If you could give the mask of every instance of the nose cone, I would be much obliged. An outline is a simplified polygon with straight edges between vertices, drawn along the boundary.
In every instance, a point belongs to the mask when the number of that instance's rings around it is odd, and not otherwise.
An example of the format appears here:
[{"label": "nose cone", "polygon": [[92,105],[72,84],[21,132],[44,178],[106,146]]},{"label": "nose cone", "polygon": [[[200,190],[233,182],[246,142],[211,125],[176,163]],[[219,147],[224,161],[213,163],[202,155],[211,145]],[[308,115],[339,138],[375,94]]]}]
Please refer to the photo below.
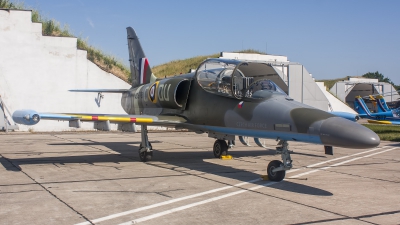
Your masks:
[{"label": "nose cone", "polygon": [[378,135],[369,129],[357,123],[338,117],[332,117],[323,121],[320,130],[320,137],[323,144],[329,146],[335,146],[349,148],[360,148],[358,149],[367,148],[372,148],[378,146],[380,143],[380,139]]}]

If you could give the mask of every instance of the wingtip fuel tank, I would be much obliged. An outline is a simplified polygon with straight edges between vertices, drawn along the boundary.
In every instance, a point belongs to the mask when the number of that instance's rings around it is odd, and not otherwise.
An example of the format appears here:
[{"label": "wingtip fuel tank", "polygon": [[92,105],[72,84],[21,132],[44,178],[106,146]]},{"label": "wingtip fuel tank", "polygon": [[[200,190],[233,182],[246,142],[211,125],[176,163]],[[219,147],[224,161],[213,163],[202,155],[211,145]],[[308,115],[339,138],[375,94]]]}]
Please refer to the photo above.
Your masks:
[{"label": "wingtip fuel tank", "polygon": [[33,125],[37,124],[40,120],[41,119],[40,114],[33,110],[17,110],[13,113],[12,117],[14,121],[15,122],[19,124],[28,125]]}]

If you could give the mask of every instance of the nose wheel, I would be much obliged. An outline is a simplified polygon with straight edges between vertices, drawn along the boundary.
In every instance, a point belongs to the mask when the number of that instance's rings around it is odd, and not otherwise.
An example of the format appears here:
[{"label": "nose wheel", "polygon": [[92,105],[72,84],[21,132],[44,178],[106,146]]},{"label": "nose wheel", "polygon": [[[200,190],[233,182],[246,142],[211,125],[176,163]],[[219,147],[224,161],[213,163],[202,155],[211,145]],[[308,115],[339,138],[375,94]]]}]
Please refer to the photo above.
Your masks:
[{"label": "nose wheel", "polygon": [[272,160],[268,165],[267,169],[268,179],[272,181],[281,181],[284,179],[286,172],[285,170],[276,171],[274,170],[283,166],[282,162],[278,160]]},{"label": "nose wheel", "polygon": [[225,140],[219,140],[219,139],[215,141],[213,148],[213,152],[215,157],[217,158],[221,158],[221,156],[224,156],[228,154],[228,146]]},{"label": "nose wheel", "polygon": [[292,167],[292,162],[290,154],[290,152],[288,149],[288,145],[287,141],[283,140],[280,140],[278,144],[278,145],[282,145],[276,148],[277,152],[281,154],[282,162],[278,160],[274,160],[269,163],[267,169],[268,176],[269,180],[274,181],[281,181],[285,178],[286,170],[290,170]]}]

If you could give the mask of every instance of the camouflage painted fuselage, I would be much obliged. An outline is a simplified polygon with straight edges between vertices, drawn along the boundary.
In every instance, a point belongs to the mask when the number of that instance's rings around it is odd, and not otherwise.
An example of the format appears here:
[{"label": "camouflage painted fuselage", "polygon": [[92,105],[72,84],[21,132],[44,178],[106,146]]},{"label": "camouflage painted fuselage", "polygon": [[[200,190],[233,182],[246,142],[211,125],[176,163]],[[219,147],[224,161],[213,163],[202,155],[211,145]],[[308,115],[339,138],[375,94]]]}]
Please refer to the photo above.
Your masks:
[{"label": "camouflage painted fuselage", "polygon": [[[374,147],[379,144],[379,137],[373,132],[367,128],[351,121],[344,119],[295,101],[286,95],[277,92],[266,90],[261,92],[262,98],[250,98],[236,99],[210,93],[204,90],[196,80],[194,74],[188,74],[159,81],[132,89],[129,93],[123,94],[121,102],[124,109],[128,114],[159,115],[172,115],[184,118],[187,122],[177,126],[198,132],[202,132],[275,139],[323,144],[329,146],[334,146],[354,148],[363,148]],[[180,89],[175,84],[183,80],[186,82],[186,87],[174,94],[173,89]],[[154,86],[154,93],[150,90]]]}]

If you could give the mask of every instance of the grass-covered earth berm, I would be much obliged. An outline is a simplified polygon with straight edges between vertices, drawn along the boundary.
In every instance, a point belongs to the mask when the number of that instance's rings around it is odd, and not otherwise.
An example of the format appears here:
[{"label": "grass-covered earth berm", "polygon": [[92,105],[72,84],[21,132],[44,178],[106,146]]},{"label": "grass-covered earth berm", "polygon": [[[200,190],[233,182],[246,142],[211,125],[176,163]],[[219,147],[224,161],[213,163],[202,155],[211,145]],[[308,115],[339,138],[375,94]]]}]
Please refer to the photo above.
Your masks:
[{"label": "grass-covered earth berm", "polygon": [[385,125],[367,124],[363,124],[363,125],[372,130],[379,136],[381,140],[389,141],[393,141],[400,142],[400,125]]},{"label": "grass-covered earth berm", "polygon": [[[115,58],[115,57],[105,53],[99,49],[89,44],[86,39],[77,36],[77,48],[83,50],[87,50],[87,58],[105,71],[113,74],[123,80],[129,83],[131,82],[130,73],[130,68],[120,61]],[[42,33],[44,36],[67,37],[75,37],[69,29],[68,25],[61,26],[59,22],[52,19],[49,19],[42,16],[37,9],[31,9],[25,6],[23,2],[16,3],[10,0],[0,0],[0,8],[7,9],[28,10],[32,10],[32,22],[42,23]],[[152,67],[153,72],[157,77],[162,78],[170,76],[178,75],[182,73],[186,73],[191,69],[196,69],[201,62],[208,58],[215,58],[219,57],[219,54],[209,54],[211,55],[198,56],[187,59],[180,60],[176,60],[160,65]],[[248,50],[238,51],[244,53],[263,53],[250,49]]]},{"label": "grass-covered earth berm", "polygon": [[[214,54],[201,56],[198,56],[186,59],[179,60],[175,60],[167,63],[156,66],[152,68],[152,71],[157,77],[162,78],[166,77],[171,76],[188,73],[190,69],[197,69],[200,64],[200,63],[209,58],[217,58],[221,55],[218,53]],[[253,49],[245,49],[247,50],[236,51],[234,52],[243,53],[247,53],[266,54]]]}]

